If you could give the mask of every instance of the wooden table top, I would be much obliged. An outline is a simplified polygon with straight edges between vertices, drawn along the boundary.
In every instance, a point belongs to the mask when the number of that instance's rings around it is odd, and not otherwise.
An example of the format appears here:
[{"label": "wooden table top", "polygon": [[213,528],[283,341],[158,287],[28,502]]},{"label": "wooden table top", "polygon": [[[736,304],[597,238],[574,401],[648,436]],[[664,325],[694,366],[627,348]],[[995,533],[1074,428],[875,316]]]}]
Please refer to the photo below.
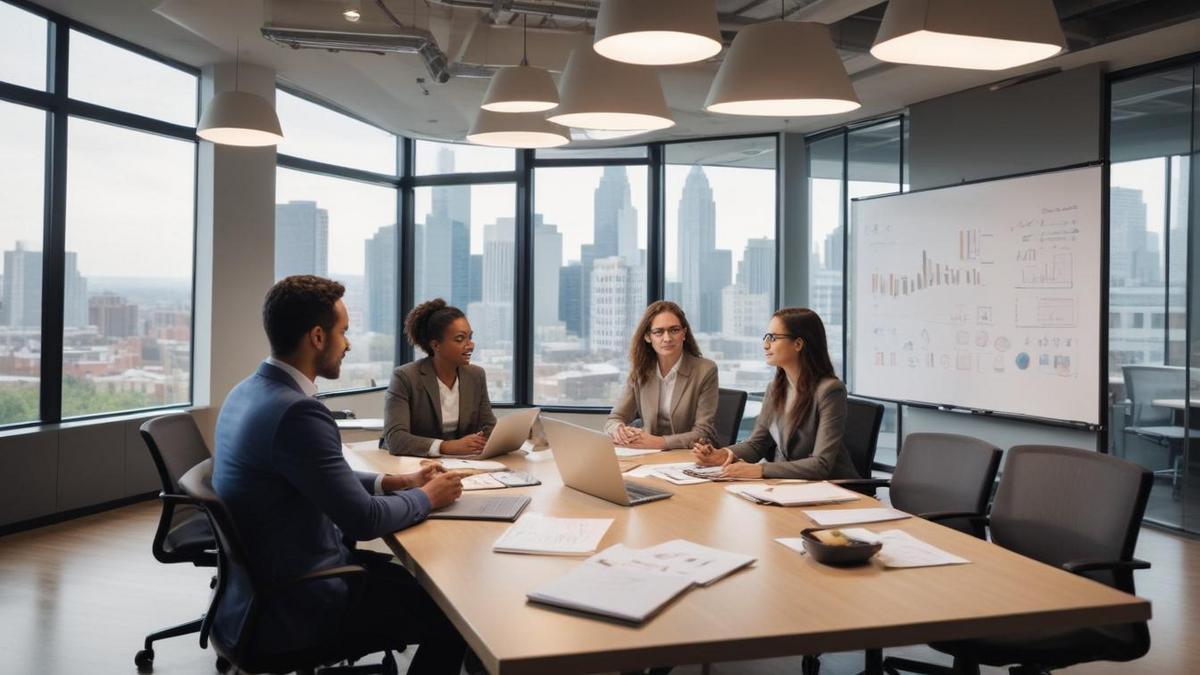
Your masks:
[{"label": "wooden table top", "polygon": [[[705,588],[694,588],[642,626],[632,626],[528,603],[525,596],[531,589],[570,570],[581,558],[492,553],[491,546],[510,523],[431,520],[384,539],[453,621],[489,671],[496,675],[612,671],[652,666],[725,661],[916,644],[933,641],[1148,620],[1151,612],[1147,601],[1032,560],[961,533],[917,518],[865,525],[872,530],[902,529],[929,543],[970,560],[971,565],[887,570],[871,565],[844,569],[822,565],[774,541],[775,537],[794,537],[812,524],[800,509],[756,505],[727,493],[721,483],[675,486],[653,478],[642,481],[674,492],[674,497],[633,507],[618,506],[562,486],[550,451],[525,456],[513,454],[498,458],[512,468],[530,472],[544,482],[541,486],[480,492],[474,494],[527,494],[533,498],[526,511],[556,516],[614,518],[600,549],[616,543],[642,548],[677,538],[757,557],[755,564]],[[349,449],[345,455],[356,469],[396,473],[411,470],[418,460],[389,456],[385,451]],[[639,458],[643,463],[687,461],[686,450]],[[858,508],[879,505],[865,496],[857,502],[817,508]]]}]

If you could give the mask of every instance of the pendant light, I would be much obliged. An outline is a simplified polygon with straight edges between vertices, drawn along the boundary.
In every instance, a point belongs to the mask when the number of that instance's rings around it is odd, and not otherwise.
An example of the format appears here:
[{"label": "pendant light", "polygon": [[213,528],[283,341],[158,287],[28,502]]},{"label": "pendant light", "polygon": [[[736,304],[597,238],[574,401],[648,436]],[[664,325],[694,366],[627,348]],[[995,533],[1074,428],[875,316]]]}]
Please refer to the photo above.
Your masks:
[{"label": "pendant light", "polygon": [[983,70],[1002,70],[1038,61],[1059,54],[1065,47],[1065,40],[1053,0],[901,0],[890,0],[871,53],[876,59],[889,62]]},{"label": "pendant light", "polygon": [[501,68],[493,75],[481,106],[485,110],[503,113],[537,112],[549,110],[557,107],[559,100],[558,92],[549,71],[543,68],[529,66],[527,55],[527,15],[523,15],[523,55],[519,66]]},{"label": "pendant light", "polygon": [[722,46],[719,28],[716,0],[606,0],[600,4],[593,47],[597,53],[612,60],[641,65],[670,65],[697,62],[714,56],[721,51]]},{"label": "pendant light", "polygon": [[575,49],[570,55],[561,81],[562,89],[560,105],[549,117],[550,122],[577,128],[619,131],[641,130],[646,131],[668,128],[675,124],[665,100],[657,74],[650,68],[628,64],[608,59],[595,52],[589,45]]},{"label": "pendant light", "polygon": [[466,137],[470,143],[487,146],[511,148],[549,148],[564,145],[570,142],[569,129],[545,120],[543,113],[502,113],[480,109]]},{"label": "pendant light", "polygon": [[266,99],[252,93],[239,91],[240,59],[240,45],[235,60],[235,90],[219,92],[211,99],[200,120],[196,133],[200,138],[216,144],[237,146],[256,147],[277,145],[284,139],[278,117],[273,107]]},{"label": "pendant light", "polygon": [[713,82],[705,106],[708,112],[738,115],[786,117],[838,114],[858,109],[861,105],[825,25],[815,23],[784,21],[781,1],[781,20],[748,25],[738,32]]}]

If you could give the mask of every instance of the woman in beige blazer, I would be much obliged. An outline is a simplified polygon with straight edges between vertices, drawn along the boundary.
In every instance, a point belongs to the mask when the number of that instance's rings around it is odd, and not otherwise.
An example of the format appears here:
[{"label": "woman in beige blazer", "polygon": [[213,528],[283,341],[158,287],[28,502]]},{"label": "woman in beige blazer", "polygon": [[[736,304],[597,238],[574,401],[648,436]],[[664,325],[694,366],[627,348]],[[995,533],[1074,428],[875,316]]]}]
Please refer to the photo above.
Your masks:
[{"label": "woman in beige blazer", "polygon": [[496,421],[490,405],[485,370],[470,363],[474,345],[471,327],[462,311],[439,298],[419,305],[405,319],[405,334],[410,343],[424,351],[428,357],[396,368],[385,396],[384,427],[386,444],[391,454],[426,456],[478,454],[482,449]]},{"label": "woman in beige blazer", "polygon": [[[673,302],[657,301],[647,308],[632,338],[630,352],[631,372],[620,398],[608,417],[605,430],[617,445],[636,448],[659,449],[689,448],[699,441],[707,443],[717,436],[714,424],[718,399],[718,379],[716,363],[704,358],[690,333],[690,328],[683,310]],[[642,419],[642,429],[630,426],[635,419]]]},{"label": "woman in beige blazer", "polygon": [[692,452],[698,464],[724,467],[723,476],[734,478],[795,478],[815,480],[859,478],[843,441],[847,393],[843,384],[835,375],[829,355],[823,323],[817,313],[805,308],[787,308],[775,312],[763,341],[765,361],[778,369],[764,398],[763,407],[751,436],[745,441],[726,448],[715,449],[708,445],[698,445]]}]

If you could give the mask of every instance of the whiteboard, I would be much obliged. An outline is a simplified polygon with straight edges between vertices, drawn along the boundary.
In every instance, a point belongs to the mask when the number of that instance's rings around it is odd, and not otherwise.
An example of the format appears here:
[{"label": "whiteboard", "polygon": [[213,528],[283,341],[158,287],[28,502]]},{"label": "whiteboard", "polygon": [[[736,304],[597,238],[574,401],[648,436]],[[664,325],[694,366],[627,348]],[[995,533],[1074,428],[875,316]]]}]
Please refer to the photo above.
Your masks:
[{"label": "whiteboard", "polygon": [[1099,424],[1102,173],[1100,167],[1090,167],[857,201],[852,205],[850,275],[852,387],[855,394],[1092,424]]}]

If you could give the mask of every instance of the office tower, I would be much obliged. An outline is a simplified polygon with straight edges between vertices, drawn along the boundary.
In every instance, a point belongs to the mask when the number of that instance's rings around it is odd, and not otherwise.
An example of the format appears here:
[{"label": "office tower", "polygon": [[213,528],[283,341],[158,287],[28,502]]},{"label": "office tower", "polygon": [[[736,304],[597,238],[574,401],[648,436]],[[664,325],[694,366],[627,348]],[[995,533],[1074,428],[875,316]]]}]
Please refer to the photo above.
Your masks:
[{"label": "office tower", "polygon": [[645,276],[640,266],[630,266],[619,255],[594,260],[592,272],[590,307],[587,319],[590,325],[589,338],[591,351],[621,353],[628,351],[630,335],[640,318],[646,300]]},{"label": "office tower", "polygon": [[823,257],[821,269],[832,270],[842,270],[844,263],[844,229],[841,224],[825,237],[823,244]]},{"label": "office tower", "polygon": [[[432,207],[424,225],[421,247],[421,265],[417,267],[417,302],[440,297],[452,305],[462,308],[467,307],[471,300],[470,256],[471,185],[431,187]],[[454,155],[449,149],[440,148],[437,161],[439,173],[454,173]]]},{"label": "office tower", "polygon": [[1159,250],[1150,248],[1147,230],[1147,211],[1141,190],[1119,187],[1110,187],[1110,281],[1113,286],[1160,284]]},{"label": "office tower", "polygon": [[742,284],[726,286],[722,291],[722,321],[721,332],[724,336],[735,337],[757,337],[763,334],[771,313],[769,293],[752,293]]},{"label": "office tower", "polygon": [[469,298],[470,302],[478,302],[482,301],[483,294],[482,290],[483,286],[483,254],[471,254],[469,264],[470,268],[469,275]]},{"label": "office tower", "polygon": [[553,326],[559,322],[559,271],[562,267],[563,250],[562,235],[554,224],[544,224],[542,214],[534,214],[534,327]]},{"label": "office tower", "polygon": [[513,337],[513,315],[515,248],[515,226],[513,218],[499,218],[496,223],[485,225],[482,270],[482,301],[468,304],[468,314],[480,349],[486,349],[511,344]]},{"label": "office tower", "polygon": [[748,238],[742,259],[739,263],[736,284],[752,294],[765,294],[769,296],[773,293],[775,285],[775,240],[768,238]]},{"label": "office tower", "polygon": [[[591,303],[594,296],[591,285],[594,262],[603,258],[618,257],[625,265],[644,268],[637,239],[637,211],[632,204],[628,175],[625,167],[611,166],[604,168],[600,182],[594,192],[593,205],[593,244],[581,247],[581,269],[583,306],[580,311],[585,318],[591,313]],[[585,320],[580,323],[586,337],[590,333],[592,321]],[[646,303],[643,296],[636,302],[639,307]]]},{"label": "office tower", "polygon": [[88,298],[88,324],[97,327],[99,333],[102,337],[113,338],[133,337],[139,335],[138,324],[138,306],[129,304],[125,298],[115,293],[103,292]]},{"label": "office tower", "polygon": [[64,286],[64,326],[68,328],[84,327],[88,325],[88,305],[87,280],[79,273],[77,265],[77,253],[68,251],[65,253]]},{"label": "office tower", "polygon": [[291,201],[286,204],[277,204],[275,212],[275,275],[277,279],[296,274],[310,274],[328,277],[328,212],[313,201]]},{"label": "office tower", "polygon": [[677,249],[679,253],[680,300],[684,310],[694,317],[691,321],[696,332],[715,332],[721,329],[722,289],[729,284],[732,271],[732,256],[730,250],[716,250],[716,215],[712,189],[702,167],[694,165],[686,178],[678,209]]},{"label": "office tower", "polygon": [[397,295],[398,291],[396,225],[388,225],[378,229],[372,237],[364,242],[364,268],[366,288],[365,308],[367,332],[393,334],[397,331],[396,314]]},{"label": "office tower", "polygon": [[[38,328],[41,324],[42,278],[42,252],[29,250],[26,243],[17,242],[13,250],[4,252],[3,291],[3,303],[6,325],[13,327]],[[88,326],[87,280],[77,271],[77,253],[68,251],[64,255],[64,326],[70,328]]]},{"label": "office tower", "polygon": [[572,261],[559,269],[559,282],[560,286],[558,304],[559,317],[564,323],[567,332],[580,337],[585,333],[582,325],[583,289],[584,285],[582,277],[583,265],[578,261]]}]

